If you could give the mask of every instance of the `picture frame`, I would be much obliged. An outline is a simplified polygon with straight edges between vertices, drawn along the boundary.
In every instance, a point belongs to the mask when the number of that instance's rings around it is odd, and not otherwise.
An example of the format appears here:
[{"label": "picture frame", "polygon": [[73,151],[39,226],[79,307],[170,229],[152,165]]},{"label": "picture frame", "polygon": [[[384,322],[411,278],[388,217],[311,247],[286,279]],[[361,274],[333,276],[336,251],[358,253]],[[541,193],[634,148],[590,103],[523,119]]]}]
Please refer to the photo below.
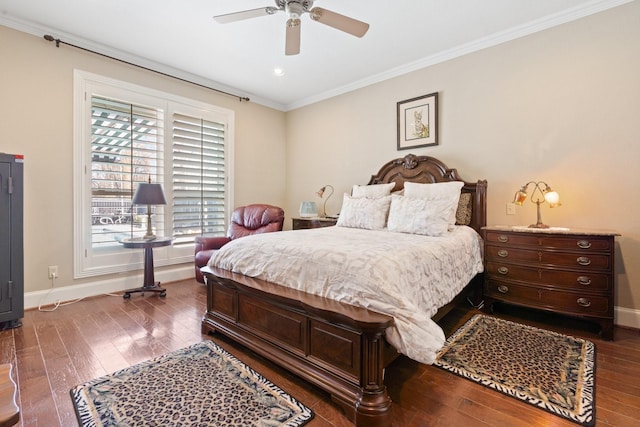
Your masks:
[{"label": "picture frame", "polygon": [[419,147],[433,146],[438,145],[438,92],[433,93],[398,102],[397,105],[397,150],[411,149]]}]

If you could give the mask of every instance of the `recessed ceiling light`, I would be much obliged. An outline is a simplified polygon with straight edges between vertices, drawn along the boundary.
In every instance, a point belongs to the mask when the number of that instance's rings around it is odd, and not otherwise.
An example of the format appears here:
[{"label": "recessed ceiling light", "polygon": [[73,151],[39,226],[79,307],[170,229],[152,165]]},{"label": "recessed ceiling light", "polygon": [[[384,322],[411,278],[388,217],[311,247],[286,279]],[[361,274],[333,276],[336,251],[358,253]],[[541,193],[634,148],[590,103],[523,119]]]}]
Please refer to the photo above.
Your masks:
[{"label": "recessed ceiling light", "polygon": [[284,70],[281,68],[274,68],[274,74],[277,76],[283,76],[284,74]]}]

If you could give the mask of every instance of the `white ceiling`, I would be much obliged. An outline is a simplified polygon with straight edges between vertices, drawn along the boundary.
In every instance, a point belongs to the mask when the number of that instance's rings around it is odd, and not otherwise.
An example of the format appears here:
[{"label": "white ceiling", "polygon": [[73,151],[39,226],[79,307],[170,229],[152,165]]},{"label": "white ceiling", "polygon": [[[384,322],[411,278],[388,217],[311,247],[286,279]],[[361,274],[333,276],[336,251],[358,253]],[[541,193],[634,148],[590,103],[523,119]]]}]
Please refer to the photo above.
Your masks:
[{"label": "white ceiling", "polygon": [[[0,0],[0,24],[40,36],[49,34],[63,41],[243,96],[248,96],[253,101],[286,111],[471,52],[536,32],[626,3],[631,0],[316,0],[314,5],[367,22],[371,25],[368,33],[361,39],[311,20],[307,14],[302,17],[301,54],[294,56],[284,56],[286,13],[281,13],[225,24],[215,23],[212,16],[273,5],[270,0]],[[280,78],[274,74],[276,66],[285,70]],[[74,49],[61,44],[60,48]]]}]

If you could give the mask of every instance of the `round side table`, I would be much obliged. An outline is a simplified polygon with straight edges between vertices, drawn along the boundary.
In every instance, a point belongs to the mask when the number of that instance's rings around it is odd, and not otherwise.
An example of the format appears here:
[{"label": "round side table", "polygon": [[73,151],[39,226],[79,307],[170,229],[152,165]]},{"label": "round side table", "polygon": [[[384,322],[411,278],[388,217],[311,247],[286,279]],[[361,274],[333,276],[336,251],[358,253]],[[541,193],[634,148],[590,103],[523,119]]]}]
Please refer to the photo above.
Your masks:
[{"label": "round side table", "polygon": [[161,282],[155,282],[154,276],[153,255],[153,248],[158,247],[168,246],[172,243],[172,238],[164,237],[159,237],[152,240],[138,239],[124,239],[121,242],[125,248],[137,249],[142,248],[144,249],[144,278],[142,287],[126,290],[122,297],[126,299],[130,298],[131,293],[135,293],[152,292],[159,293],[159,296],[164,297],[166,296],[166,289],[159,286]]}]

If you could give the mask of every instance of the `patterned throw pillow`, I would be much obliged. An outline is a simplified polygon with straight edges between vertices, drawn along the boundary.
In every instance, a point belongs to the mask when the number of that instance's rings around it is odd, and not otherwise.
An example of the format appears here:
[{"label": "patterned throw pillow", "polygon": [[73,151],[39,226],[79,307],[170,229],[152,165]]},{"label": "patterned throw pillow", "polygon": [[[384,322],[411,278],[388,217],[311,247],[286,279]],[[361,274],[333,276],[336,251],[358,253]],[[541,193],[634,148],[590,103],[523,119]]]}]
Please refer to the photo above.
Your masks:
[{"label": "patterned throw pillow", "polygon": [[448,224],[452,226],[456,224],[456,211],[459,201],[462,187],[464,183],[460,181],[450,181],[452,182],[432,183],[425,184],[421,183],[406,182],[404,186],[405,191],[404,196],[410,198],[417,198],[429,200],[443,200],[447,201],[449,210],[448,215]]},{"label": "patterned throw pillow", "polygon": [[382,184],[364,185],[366,186],[354,185],[352,191],[351,197],[358,198],[362,197],[373,198],[383,197],[389,195],[393,189],[396,183],[392,183]]},{"label": "patterned throw pillow", "polygon": [[387,196],[375,198],[354,198],[345,193],[343,198],[343,202],[339,218],[337,222],[337,226],[375,230],[380,230],[385,227],[390,204],[391,196]]},{"label": "patterned throw pillow", "polygon": [[472,209],[472,199],[470,193],[462,193],[459,200],[458,205],[456,212],[456,224],[461,225],[468,225],[471,223]]},{"label": "patterned throw pillow", "polygon": [[434,236],[441,236],[447,233],[449,228],[448,220],[450,215],[450,202],[443,198],[437,199],[411,198],[393,195],[392,197],[387,225],[388,231]]}]

